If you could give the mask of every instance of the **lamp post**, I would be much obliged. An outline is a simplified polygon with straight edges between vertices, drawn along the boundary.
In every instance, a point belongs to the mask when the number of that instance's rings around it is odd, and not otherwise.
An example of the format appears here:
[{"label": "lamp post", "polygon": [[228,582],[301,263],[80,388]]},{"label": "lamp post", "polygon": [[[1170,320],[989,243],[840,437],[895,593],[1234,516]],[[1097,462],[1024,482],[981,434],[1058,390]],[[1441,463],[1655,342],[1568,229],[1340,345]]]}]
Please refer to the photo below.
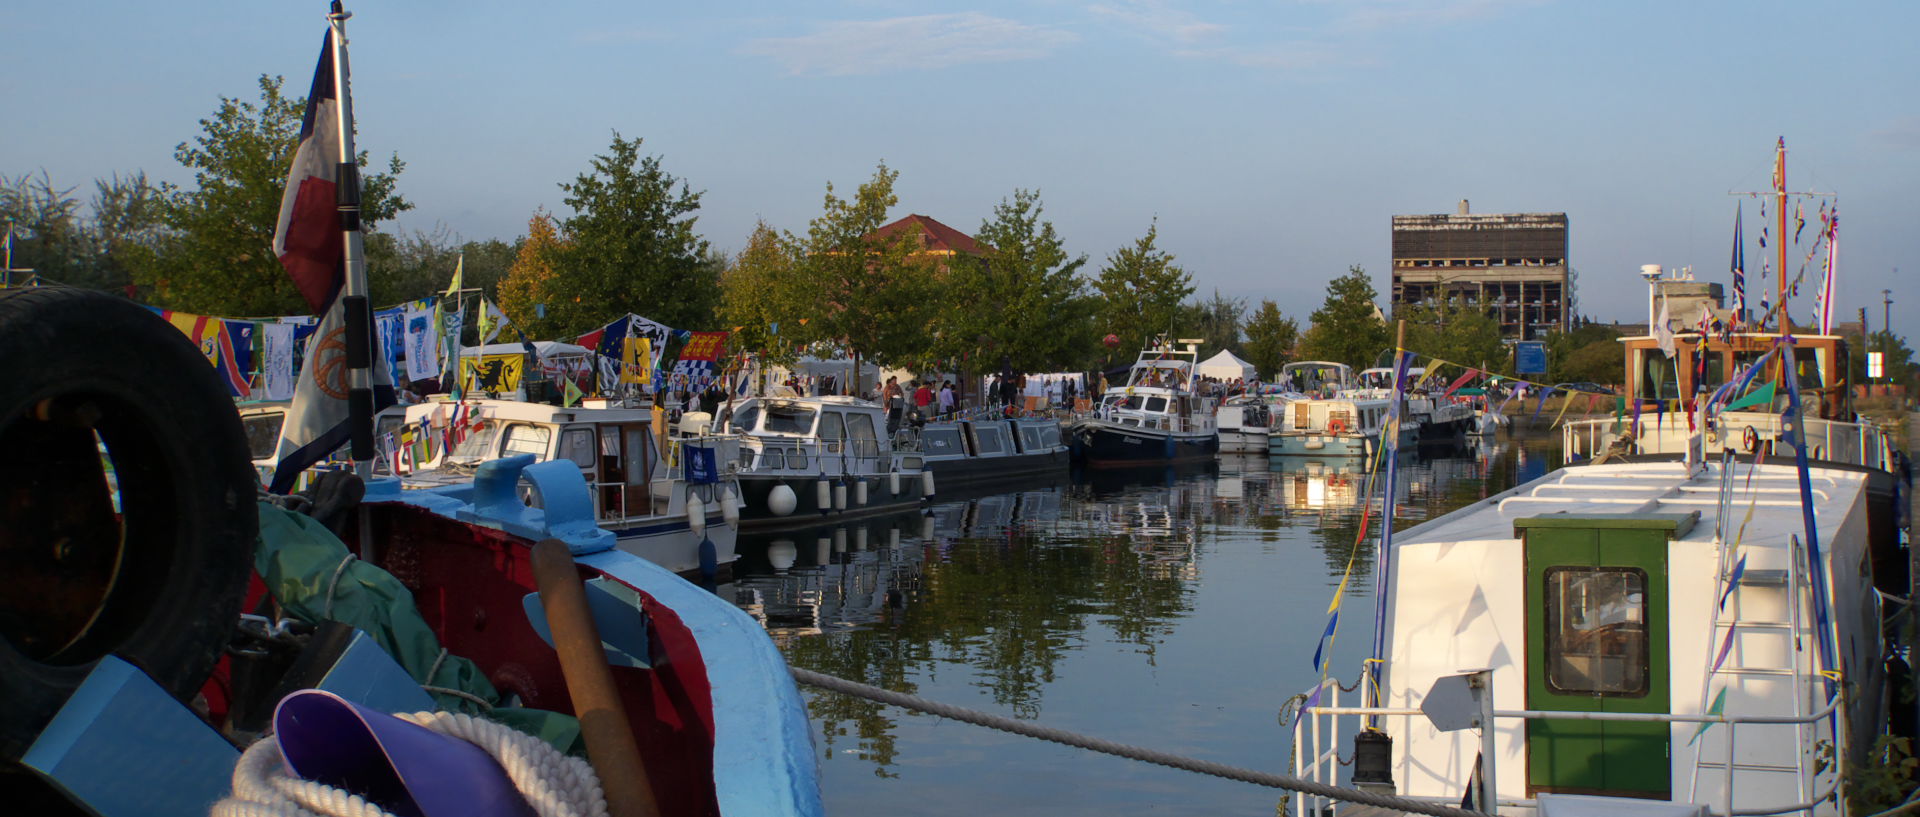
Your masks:
[{"label": "lamp post", "polygon": [[1662,267],[1657,264],[1647,264],[1640,267],[1640,275],[1648,284],[1649,297],[1648,318],[1647,323],[1649,335],[1653,334],[1656,317],[1656,296],[1658,288],[1657,284],[1662,275]]},{"label": "lamp post", "polygon": [[[1883,334],[1882,349],[1882,378],[1885,383],[1891,384],[1891,374],[1889,365],[1891,337],[1890,311],[1891,299],[1891,289],[1883,289],[1883,319],[1882,330]],[[1897,280],[1897,266],[1894,270],[1894,276]]]}]

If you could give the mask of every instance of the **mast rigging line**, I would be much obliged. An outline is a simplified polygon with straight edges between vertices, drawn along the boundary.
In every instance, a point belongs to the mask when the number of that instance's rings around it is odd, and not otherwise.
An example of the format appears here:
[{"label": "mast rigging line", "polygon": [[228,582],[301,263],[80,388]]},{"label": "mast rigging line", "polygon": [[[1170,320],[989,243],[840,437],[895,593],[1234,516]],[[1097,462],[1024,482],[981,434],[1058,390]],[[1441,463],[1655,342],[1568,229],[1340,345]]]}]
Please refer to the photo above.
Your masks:
[{"label": "mast rigging line", "polygon": [[1486,817],[1483,813],[1424,801],[1333,786],[1290,775],[1258,771],[1096,738],[1039,724],[942,703],[792,666],[788,669],[799,683],[833,692],[1074,747],[1216,777],[1398,811],[1444,817]]}]

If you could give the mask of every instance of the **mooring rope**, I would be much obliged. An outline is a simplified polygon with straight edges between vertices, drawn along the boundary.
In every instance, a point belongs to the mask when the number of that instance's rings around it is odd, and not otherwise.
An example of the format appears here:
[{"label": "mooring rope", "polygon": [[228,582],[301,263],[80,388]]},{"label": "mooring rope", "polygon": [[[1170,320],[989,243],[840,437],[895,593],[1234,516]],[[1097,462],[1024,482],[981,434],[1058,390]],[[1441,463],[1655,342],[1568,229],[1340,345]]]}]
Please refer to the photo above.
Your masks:
[{"label": "mooring rope", "polygon": [[1264,772],[1149,749],[1087,736],[1056,728],[941,703],[791,666],[791,673],[801,684],[911,710],[1070,746],[1212,776],[1333,799],[1437,817],[1484,817],[1482,813],[1399,797],[1333,786],[1294,776]]}]

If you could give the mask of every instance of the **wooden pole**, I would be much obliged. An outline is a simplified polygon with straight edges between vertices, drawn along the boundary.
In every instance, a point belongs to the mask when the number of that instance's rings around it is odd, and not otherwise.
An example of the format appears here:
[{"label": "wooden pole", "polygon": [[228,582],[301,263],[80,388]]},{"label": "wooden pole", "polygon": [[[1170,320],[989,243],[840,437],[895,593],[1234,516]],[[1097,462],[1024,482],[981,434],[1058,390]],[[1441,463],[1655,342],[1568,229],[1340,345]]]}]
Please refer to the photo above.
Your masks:
[{"label": "wooden pole", "polygon": [[1776,163],[1773,180],[1776,203],[1777,231],[1775,240],[1777,256],[1777,288],[1779,309],[1778,324],[1779,335],[1784,336],[1792,333],[1790,310],[1786,307],[1788,294],[1787,279],[1788,272],[1787,231],[1786,149],[1784,145],[1784,137],[1780,137],[1777,148]]},{"label": "wooden pole", "polygon": [[604,649],[586,599],[584,586],[567,545],[559,540],[549,538],[532,547],[532,561],[538,590],[589,758],[601,784],[611,817],[658,817],[660,810],[604,653]]}]

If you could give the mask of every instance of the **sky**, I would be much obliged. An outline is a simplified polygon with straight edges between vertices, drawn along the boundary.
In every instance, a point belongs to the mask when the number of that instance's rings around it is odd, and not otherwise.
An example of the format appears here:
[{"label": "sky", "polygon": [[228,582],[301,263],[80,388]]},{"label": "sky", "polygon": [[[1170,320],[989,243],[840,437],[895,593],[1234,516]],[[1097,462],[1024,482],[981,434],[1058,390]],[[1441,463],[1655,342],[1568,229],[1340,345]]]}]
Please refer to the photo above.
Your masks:
[{"label": "sky", "polygon": [[[883,161],[899,173],[897,215],[924,213],[971,234],[1014,189],[1037,189],[1069,252],[1089,256],[1089,271],[1157,223],[1160,245],[1191,273],[1199,293],[1273,301],[1302,320],[1322,299],[1327,281],[1357,263],[1387,292],[1391,215],[1452,212],[1466,198],[1475,212],[1567,212],[1581,312],[1601,320],[1645,320],[1640,265],[1693,266],[1697,278],[1727,282],[1737,192],[1768,188],[1776,138],[1787,138],[1789,188],[1837,194],[1842,215],[1839,319],[1866,305],[1879,326],[1883,289],[1891,289],[1898,332],[1903,308],[1919,309],[1920,191],[1920,3],[1538,2],[1527,0],[1329,0],[922,2],[441,2],[412,0],[348,3],[358,145],[380,159],[396,153],[408,164],[398,190],[416,205],[397,228],[513,240],[537,208],[567,215],[557,183],[574,178],[620,132],[703,195],[698,228],[717,248],[737,252],[758,220],[799,233],[820,210],[827,183],[848,194]],[[142,169],[154,179],[191,183],[171,154],[227,96],[256,100],[259,75],[282,75],[295,95],[309,83],[325,27],[323,1],[213,0],[191,3],[11,0],[1,8],[0,174],[41,174],[86,195],[94,179]],[[1749,267],[1759,267],[1757,201],[1745,201]],[[1802,321],[1813,310],[1810,285],[1793,312]]]}]

